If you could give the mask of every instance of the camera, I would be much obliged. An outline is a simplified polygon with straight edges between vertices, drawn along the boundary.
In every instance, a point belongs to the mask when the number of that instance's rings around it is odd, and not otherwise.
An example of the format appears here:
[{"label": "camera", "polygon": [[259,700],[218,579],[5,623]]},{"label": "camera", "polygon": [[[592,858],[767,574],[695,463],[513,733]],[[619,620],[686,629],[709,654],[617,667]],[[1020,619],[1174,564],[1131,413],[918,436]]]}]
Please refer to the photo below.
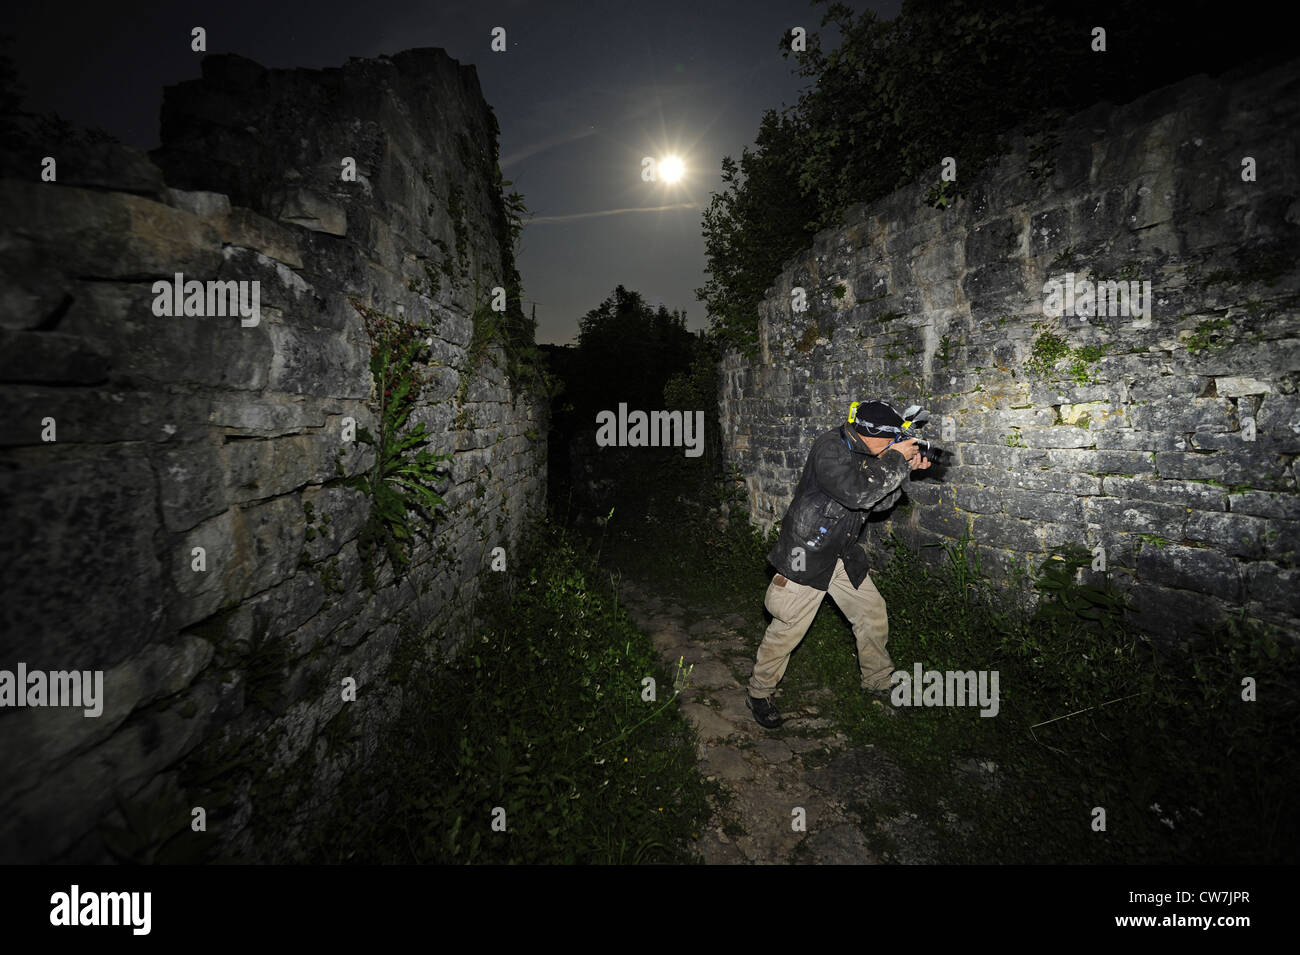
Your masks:
[{"label": "camera", "polygon": [[947,453],[927,439],[922,438],[913,432],[919,431],[930,419],[930,414],[918,405],[909,406],[902,414],[903,423],[898,432],[898,441],[914,440],[923,461],[927,461],[934,467],[941,467],[946,461]]}]

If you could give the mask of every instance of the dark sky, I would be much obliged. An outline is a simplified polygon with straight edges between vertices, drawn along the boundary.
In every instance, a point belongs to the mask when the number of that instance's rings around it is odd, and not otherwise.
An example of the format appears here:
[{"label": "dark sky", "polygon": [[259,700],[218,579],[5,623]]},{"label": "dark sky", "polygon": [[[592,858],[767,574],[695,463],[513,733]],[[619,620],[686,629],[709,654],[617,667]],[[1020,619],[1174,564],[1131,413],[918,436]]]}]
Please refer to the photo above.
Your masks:
[{"label": "dark sky", "polygon": [[[824,5],[797,0],[558,2],[554,0],[459,0],[455,3],[372,0],[289,4],[230,0],[214,3],[100,3],[78,10],[76,3],[28,3],[0,14],[0,32],[14,36],[11,51],[28,94],[26,109],[55,111],[78,125],[97,126],[143,149],[156,147],[163,86],[199,76],[201,55],[190,51],[190,29],[205,26],[209,52],[237,52],[272,68],[340,66],[349,56],[377,56],[415,47],[441,47],[462,63],[475,65],[483,91],[501,123],[501,166],[536,218],[525,230],[518,262],[527,302],[537,302],[538,342],[568,342],[576,336],[578,319],[620,284],[642,293],[650,304],[685,309],[692,330],[706,325],[703,307],[693,293],[706,280],[700,213],[719,184],[719,160],[752,142],[764,109],[794,103],[804,82],[777,48],[781,35],[795,25],[818,32]],[[677,186],[641,181],[641,159],[675,152],[686,161],[686,175]],[[854,10],[870,7],[888,19],[898,14],[899,0],[856,1]],[[491,52],[491,30],[506,28],[509,51]]]}]

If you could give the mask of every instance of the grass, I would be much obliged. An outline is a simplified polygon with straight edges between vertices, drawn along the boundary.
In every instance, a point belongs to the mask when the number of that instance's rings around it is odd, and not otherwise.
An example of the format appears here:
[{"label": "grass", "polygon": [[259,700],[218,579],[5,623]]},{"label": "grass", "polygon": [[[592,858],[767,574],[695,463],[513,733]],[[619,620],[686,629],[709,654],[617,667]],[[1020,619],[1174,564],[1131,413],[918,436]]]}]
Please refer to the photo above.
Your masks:
[{"label": "grass", "polygon": [[[909,806],[941,834],[943,862],[1244,863],[1296,861],[1295,785],[1296,718],[1300,713],[1300,655],[1293,641],[1239,626],[1175,652],[1161,652],[1104,615],[1100,621],[1051,614],[1065,595],[1049,597],[1035,615],[1010,604],[973,564],[962,546],[949,546],[948,566],[936,572],[897,542],[890,562],[873,577],[891,609],[891,654],[900,668],[921,660],[925,669],[1000,671],[1000,711],[996,718],[980,718],[977,708],[922,708],[883,726],[867,720],[867,705],[855,688],[848,626],[825,613],[821,635],[791,665],[787,681],[835,688],[828,711],[854,744],[881,743],[908,774]],[[958,761],[993,761],[1000,785],[985,789],[952,773]],[[1247,674],[1269,683],[1269,707],[1241,701],[1241,679]],[[1108,832],[1092,832],[1088,815],[1095,806],[1107,808]],[[945,820],[944,806],[975,826],[960,833]]]},{"label": "grass", "polygon": [[[450,662],[425,657],[415,640],[403,647],[394,666],[395,690],[402,694],[401,713],[368,768],[350,773],[330,821],[316,829],[303,861],[382,863],[681,863],[695,860],[693,845],[707,814],[706,787],[695,767],[695,735],[676,707],[675,674],[662,670],[651,642],[636,630],[587,557],[561,531],[540,529],[519,564],[524,568],[511,586],[496,573],[481,604],[499,609]],[[642,679],[650,675],[657,681],[656,700],[644,700]],[[493,819],[504,819],[504,832],[493,828]]]},{"label": "grass", "polygon": [[[967,540],[950,546],[936,567],[895,540],[891,557],[872,576],[888,604],[894,665],[909,671],[916,660],[927,670],[997,670],[1000,675],[998,716],[981,718],[978,707],[921,707],[898,719],[886,718],[859,690],[853,639],[848,622],[827,599],[791,662],[779,694],[783,713],[813,706],[856,747],[872,744],[905,773],[903,805],[855,807],[868,842],[885,857],[896,849],[869,821],[912,812],[933,832],[939,861],[947,863],[1295,863],[1300,775],[1294,760],[1300,715],[1300,649],[1289,638],[1230,621],[1213,637],[1163,649],[1123,627],[1121,601],[1101,574],[1076,584],[1077,555],[1046,563],[1031,577],[1042,596],[1036,609],[1004,585],[992,583],[975,561]],[[705,507],[677,504],[677,519],[625,528],[606,546],[608,559],[684,606],[751,615],[755,649],[765,624],[760,605],[771,574],[764,557],[772,541],[734,520],[722,531]],[[1256,679],[1260,703],[1242,701],[1242,679]],[[1091,829],[1094,807],[1106,808],[1106,832]],[[958,769],[992,763],[993,772]]]}]

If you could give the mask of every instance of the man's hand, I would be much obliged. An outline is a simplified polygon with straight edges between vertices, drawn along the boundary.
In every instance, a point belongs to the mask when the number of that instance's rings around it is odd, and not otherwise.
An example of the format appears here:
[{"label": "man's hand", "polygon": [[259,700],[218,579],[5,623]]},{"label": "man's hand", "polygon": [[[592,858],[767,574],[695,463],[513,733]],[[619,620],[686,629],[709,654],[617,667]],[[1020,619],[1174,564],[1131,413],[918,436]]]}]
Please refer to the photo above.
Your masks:
[{"label": "man's hand", "polygon": [[915,439],[909,439],[890,446],[889,450],[896,451],[905,457],[913,470],[928,468],[932,465],[930,461],[922,459],[919,447]]}]

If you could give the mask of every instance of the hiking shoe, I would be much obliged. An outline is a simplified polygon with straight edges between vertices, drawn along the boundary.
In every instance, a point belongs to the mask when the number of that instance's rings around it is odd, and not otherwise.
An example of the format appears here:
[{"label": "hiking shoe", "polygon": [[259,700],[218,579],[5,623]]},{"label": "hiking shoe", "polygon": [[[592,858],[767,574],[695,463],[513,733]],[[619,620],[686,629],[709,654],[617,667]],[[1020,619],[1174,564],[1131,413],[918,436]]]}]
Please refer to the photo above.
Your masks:
[{"label": "hiking shoe", "polygon": [[886,716],[895,717],[902,715],[903,708],[894,705],[892,698],[892,688],[888,690],[866,688],[865,692],[871,700],[882,708]]},{"label": "hiking shoe", "polygon": [[778,727],[783,723],[775,705],[770,698],[755,698],[747,694],[747,705],[760,725],[771,730]]}]

